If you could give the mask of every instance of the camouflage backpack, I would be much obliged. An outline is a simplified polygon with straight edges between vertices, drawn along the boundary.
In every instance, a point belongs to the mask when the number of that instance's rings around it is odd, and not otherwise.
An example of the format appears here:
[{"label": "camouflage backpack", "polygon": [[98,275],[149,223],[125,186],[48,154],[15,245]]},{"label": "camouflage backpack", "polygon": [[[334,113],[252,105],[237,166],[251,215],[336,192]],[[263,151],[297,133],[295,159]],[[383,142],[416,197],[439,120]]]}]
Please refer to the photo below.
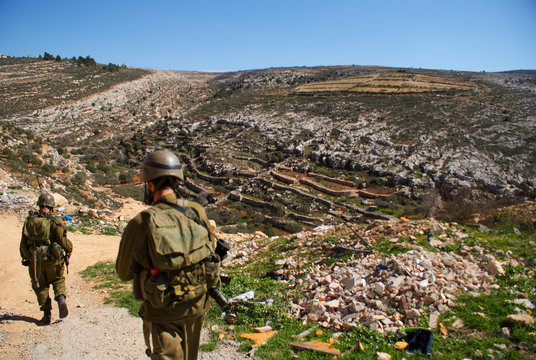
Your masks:
[{"label": "camouflage backpack", "polygon": [[24,227],[24,231],[27,239],[27,243],[34,259],[42,261],[58,259],[63,258],[63,250],[59,244],[55,242],[51,243],[50,238],[50,233],[52,222],[57,223],[56,219],[49,215],[48,216],[40,213],[31,213],[27,220]]},{"label": "camouflage backpack", "polygon": [[179,206],[175,204],[165,203],[164,207],[158,204],[145,211],[149,217],[149,228],[150,240],[148,246],[153,268],[142,272],[140,278],[142,299],[150,302],[154,307],[166,307],[175,302],[181,303],[195,299],[204,293],[219,280],[219,260],[215,252],[215,243],[209,230],[202,224],[186,214],[192,214],[192,208]]}]

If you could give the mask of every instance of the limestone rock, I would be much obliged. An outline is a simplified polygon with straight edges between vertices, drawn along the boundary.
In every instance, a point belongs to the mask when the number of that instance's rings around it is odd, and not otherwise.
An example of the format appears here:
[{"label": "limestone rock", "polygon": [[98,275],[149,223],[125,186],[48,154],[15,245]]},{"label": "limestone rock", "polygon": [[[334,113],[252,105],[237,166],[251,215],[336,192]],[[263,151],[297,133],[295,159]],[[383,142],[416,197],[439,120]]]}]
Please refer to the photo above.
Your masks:
[{"label": "limestone rock", "polygon": [[380,352],[376,352],[377,359],[380,360],[391,360],[391,355],[386,353]]},{"label": "limestone rock", "polygon": [[493,275],[501,275],[505,274],[505,271],[500,262],[495,259],[491,259],[488,264],[488,266],[487,268],[489,273]]},{"label": "limestone rock", "polygon": [[431,313],[429,319],[429,328],[432,329],[436,329],[438,325],[440,313],[438,311],[434,311],[436,312]]},{"label": "limestone rock", "polygon": [[535,321],[533,317],[528,314],[513,314],[507,316],[506,321],[509,324],[515,325],[526,326],[534,324]]},{"label": "limestone rock", "polygon": [[406,314],[407,318],[410,319],[414,319],[419,318],[421,314],[419,310],[417,309],[410,309]]}]

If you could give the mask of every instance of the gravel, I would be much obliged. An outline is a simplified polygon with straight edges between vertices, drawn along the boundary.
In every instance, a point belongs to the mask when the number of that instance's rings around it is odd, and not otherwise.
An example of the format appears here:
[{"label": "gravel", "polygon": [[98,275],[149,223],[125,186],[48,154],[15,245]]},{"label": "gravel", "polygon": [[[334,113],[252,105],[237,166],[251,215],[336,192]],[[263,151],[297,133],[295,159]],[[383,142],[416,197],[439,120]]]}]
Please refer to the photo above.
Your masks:
[{"label": "gravel", "polygon": [[[96,294],[88,294],[84,281],[78,275],[72,274],[73,278],[70,284],[68,303],[70,313],[68,317],[62,320],[58,319],[57,307],[53,308],[52,325],[39,327],[34,330],[28,330],[22,351],[24,359],[41,360],[57,359],[62,360],[82,359],[95,360],[105,358],[109,360],[118,359],[147,359],[142,331],[142,318],[132,316],[127,309],[103,305]],[[201,352],[199,359],[203,360],[210,359],[233,360],[249,358],[243,353],[238,352],[239,343],[225,340],[220,342],[215,350],[210,352]],[[202,342],[209,342],[208,329],[203,329]]]}]

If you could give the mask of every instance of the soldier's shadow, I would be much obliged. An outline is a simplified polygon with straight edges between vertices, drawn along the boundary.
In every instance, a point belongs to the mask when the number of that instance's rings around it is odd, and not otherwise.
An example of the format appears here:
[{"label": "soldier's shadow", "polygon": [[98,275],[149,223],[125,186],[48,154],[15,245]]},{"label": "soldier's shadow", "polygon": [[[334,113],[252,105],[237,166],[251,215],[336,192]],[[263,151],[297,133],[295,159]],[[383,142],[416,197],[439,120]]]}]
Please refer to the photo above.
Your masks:
[{"label": "soldier's shadow", "polygon": [[2,314],[4,315],[0,316],[0,320],[4,321],[8,320],[15,321],[22,321],[30,323],[33,323],[39,326],[41,326],[45,324],[41,323],[39,319],[37,319],[27,316],[22,315]]}]

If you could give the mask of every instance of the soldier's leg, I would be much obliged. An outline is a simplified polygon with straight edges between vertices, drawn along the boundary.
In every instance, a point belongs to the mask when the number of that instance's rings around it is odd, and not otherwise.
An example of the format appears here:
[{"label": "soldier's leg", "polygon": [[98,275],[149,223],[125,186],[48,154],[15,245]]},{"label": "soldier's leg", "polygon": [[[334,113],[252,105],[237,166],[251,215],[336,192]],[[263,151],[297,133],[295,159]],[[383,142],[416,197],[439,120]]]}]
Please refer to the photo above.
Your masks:
[{"label": "soldier's leg", "polygon": [[47,268],[47,276],[53,287],[55,299],[58,303],[59,312],[60,318],[65,318],[68,314],[68,310],[66,302],[66,289],[64,271],[64,264],[51,263]]},{"label": "soldier's leg", "polygon": [[201,331],[204,319],[203,315],[181,320],[175,322],[161,323],[151,323],[152,352],[151,359],[156,360],[174,360],[178,359],[191,360],[196,360],[198,356],[200,341]]},{"label": "soldier's leg", "polygon": [[173,323],[166,323],[162,322],[158,323],[152,322],[147,322],[144,319],[144,333],[146,340],[146,344],[148,339],[153,342],[147,346],[151,346],[150,358],[153,360],[186,360],[185,353],[184,343],[185,336],[183,331],[180,327]]},{"label": "soldier's leg", "polygon": [[38,273],[35,272],[35,268],[33,264],[29,264],[31,265],[28,267],[31,280],[31,285],[33,290],[36,295],[40,309],[43,311],[51,309],[50,301],[47,302],[47,298],[49,301],[49,285],[47,281],[45,273],[42,271]]},{"label": "soldier's leg", "polygon": [[64,263],[57,264],[51,263],[47,268],[47,276],[49,280],[53,287],[55,297],[56,301],[60,295],[66,296],[66,288],[64,270]]},{"label": "soldier's leg", "polygon": [[190,360],[196,360],[198,356],[199,348],[200,344],[201,332],[204,320],[204,316],[199,316],[190,318],[183,320],[183,328],[186,335],[186,339],[185,340],[186,344],[185,355],[185,359]]},{"label": "soldier's leg", "polygon": [[50,324],[51,322],[51,307],[52,309],[51,303],[51,299],[48,297],[46,300],[45,304],[42,309],[43,311],[43,316],[40,322],[44,324]]}]

